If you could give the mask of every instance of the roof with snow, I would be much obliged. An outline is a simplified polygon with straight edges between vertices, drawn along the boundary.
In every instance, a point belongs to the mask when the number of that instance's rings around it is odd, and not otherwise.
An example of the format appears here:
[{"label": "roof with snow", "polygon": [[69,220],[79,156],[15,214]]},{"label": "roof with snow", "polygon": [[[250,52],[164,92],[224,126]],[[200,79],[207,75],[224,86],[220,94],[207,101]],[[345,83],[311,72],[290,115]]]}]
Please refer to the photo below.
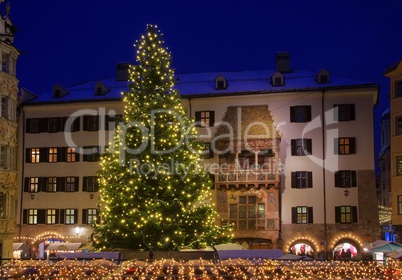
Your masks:
[{"label": "roof with snow", "polygon": [[[357,81],[330,76],[328,82],[324,83],[318,83],[316,79],[317,73],[302,71],[297,70],[289,73],[283,73],[284,77],[283,85],[277,86],[273,85],[271,78],[277,71],[250,71],[228,72],[213,72],[189,74],[177,74],[175,87],[179,92],[182,98],[196,98],[231,95],[250,94],[265,94],[295,91],[316,91],[345,88],[368,87],[377,87],[375,83],[369,82]],[[114,79],[99,80],[89,81],[68,87],[57,86],[63,89],[63,93],[58,97],[54,97],[54,91],[50,91],[37,96],[25,103],[33,104],[94,101],[115,100],[122,98],[122,92],[129,90],[128,85],[129,81],[117,81]],[[227,87],[222,89],[217,88],[215,79],[222,75],[227,81]],[[96,86],[101,82],[107,90],[100,94],[96,94]]]}]

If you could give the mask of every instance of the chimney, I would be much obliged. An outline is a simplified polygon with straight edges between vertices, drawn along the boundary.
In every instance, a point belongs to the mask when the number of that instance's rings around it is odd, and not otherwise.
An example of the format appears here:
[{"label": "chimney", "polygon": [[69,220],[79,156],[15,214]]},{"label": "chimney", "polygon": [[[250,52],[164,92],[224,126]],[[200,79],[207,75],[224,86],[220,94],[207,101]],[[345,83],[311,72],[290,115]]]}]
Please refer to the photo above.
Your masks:
[{"label": "chimney", "polygon": [[283,73],[287,73],[291,72],[290,65],[290,57],[289,52],[279,52],[277,53],[276,54],[276,71]]},{"label": "chimney", "polygon": [[130,63],[126,63],[128,62],[124,63],[118,63],[116,67],[116,81],[128,81],[129,79],[129,69]]}]

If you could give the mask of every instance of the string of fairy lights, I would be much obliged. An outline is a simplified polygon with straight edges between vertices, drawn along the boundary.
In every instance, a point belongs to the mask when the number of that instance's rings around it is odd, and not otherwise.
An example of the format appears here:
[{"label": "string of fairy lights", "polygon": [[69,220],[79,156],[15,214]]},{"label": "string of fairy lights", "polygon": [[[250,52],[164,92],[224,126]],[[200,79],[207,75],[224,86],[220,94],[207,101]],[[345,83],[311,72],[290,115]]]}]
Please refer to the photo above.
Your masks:
[{"label": "string of fairy lights", "polygon": [[317,243],[314,238],[312,238],[308,236],[297,236],[288,242],[287,247],[287,248],[291,248],[291,246],[298,242],[307,241],[314,246],[314,249],[317,250],[318,246],[317,247]]},{"label": "string of fairy lights", "polygon": [[147,260],[143,261],[137,260],[124,261],[120,265],[112,260],[98,259],[85,261],[71,260],[62,260],[55,263],[45,260],[16,261],[5,264],[0,272],[0,277],[7,278],[33,277],[30,279],[62,277],[77,279],[130,279],[134,278],[143,279],[268,279],[282,280],[289,279],[366,279],[400,279],[401,269],[400,263],[391,260],[385,265],[378,262],[327,262],[313,261],[309,262],[301,261],[282,261],[266,259],[231,259],[214,262],[201,259],[185,261],[179,261],[172,259],[162,259],[157,261]]},{"label": "string of fairy lights", "polygon": [[53,232],[44,232],[44,233],[37,235],[33,237],[23,236],[15,236],[14,239],[15,242],[18,241],[24,240],[29,242],[34,243],[38,241],[42,241],[46,239],[52,238],[64,240],[78,240],[82,238],[82,236],[78,235],[70,235],[72,236],[64,235],[59,234],[61,233]]},{"label": "string of fairy lights", "polygon": [[359,238],[352,234],[341,234],[334,238],[331,244],[332,248],[334,248],[338,242],[344,239],[348,239],[352,240],[362,248],[363,248],[363,243]]}]

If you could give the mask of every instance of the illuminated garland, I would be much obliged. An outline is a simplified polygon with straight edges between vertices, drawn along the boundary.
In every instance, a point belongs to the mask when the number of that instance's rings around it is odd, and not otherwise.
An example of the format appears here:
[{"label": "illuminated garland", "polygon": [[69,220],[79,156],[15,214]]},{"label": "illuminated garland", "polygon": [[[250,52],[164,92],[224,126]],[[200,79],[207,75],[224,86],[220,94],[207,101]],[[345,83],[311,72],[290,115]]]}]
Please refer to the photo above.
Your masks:
[{"label": "illuminated garland", "polygon": [[299,242],[307,241],[313,245],[314,246],[314,250],[317,250],[318,246],[317,247],[317,243],[314,238],[307,236],[299,236],[294,238],[290,241],[288,243],[286,250],[287,250],[292,247],[295,243],[301,241]]},{"label": "illuminated garland", "polygon": [[15,241],[20,240],[27,240],[33,243],[34,243],[37,241],[42,241],[48,238],[55,238],[63,240],[77,239],[81,239],[83,237],[78,235],[70,236],[63,236],[56,232],[46,232],[33,237],[22,236],[14,237],[14,239]]},{"label": "illuminated garland", "polygon": [[354,235],[350,234],[340,234],[332,241],[331,245],[332,249],[333,247],[334,249],[338,242],[339,241],[343,239],[347,239],[354,240],[362,249],[363,245],[363,244],[361,240]]}]

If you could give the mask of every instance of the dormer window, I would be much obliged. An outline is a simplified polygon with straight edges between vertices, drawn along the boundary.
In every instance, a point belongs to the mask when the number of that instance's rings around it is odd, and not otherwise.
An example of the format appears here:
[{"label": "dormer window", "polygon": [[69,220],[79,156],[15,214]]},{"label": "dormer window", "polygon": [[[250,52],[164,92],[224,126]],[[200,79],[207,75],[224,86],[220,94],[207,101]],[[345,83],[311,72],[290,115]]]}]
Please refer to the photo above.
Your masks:
[{"label": "dormer window", "polygon": [[109,91],[110,93],[110,89],[101,82],[97,82],[95,85],[95,96],[104,95],[108,93]]},{"label": "dormer window", "polygon": [[330,83],[329,77],[330,75],[329,71],[326,70],[326,69],[322,69],[316,74],[315,81],[319,84],[326,84]]},{"label": "dormer window", "polygon": [[58,85],[58,84],[54,86],[53,91],[53,98],[60,98],[65,96],[70,93],[69,92],[69,91],[60,85]]},{"label": "dormer window", "polygon": [[219,75],[215,80],[215,89],[218,90],[222,90],[227,89],[228,85],[227,79],[221,75]]},{"label": "dormer window", "polygon": [[282,74],[283,73],[277,72],[271,76],[271,82],[272,86],[276,87],[277,86],[284,86],[284,75]]}]

